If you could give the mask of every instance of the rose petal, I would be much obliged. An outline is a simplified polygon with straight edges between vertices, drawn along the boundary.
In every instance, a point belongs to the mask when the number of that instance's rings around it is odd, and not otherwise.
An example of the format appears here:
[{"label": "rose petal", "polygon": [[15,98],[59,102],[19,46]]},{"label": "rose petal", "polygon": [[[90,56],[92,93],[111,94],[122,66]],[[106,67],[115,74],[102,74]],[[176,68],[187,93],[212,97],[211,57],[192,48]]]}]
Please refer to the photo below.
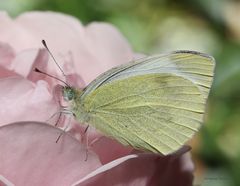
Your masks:
[{"label": "rose petal", "polygon": [[17,76],[17,73],[14,72],[8,69],[11,64],[11,63],[15,56],[15,54],[12,48],[7,44],[0,42],[0,78],[12,76]]},{"label": "rose petal", "polygon": [[99,131],[95,131],[97,130],[90,125],[82,124],[81,124],[75,120],[73,123],[73,125],[69,130],[68,132],[72,134],[71,135],[75,136],[78,140],[82,142],[86,141],[87,138],[88,144],[90,144],[97,138],[103,137],[101,136],[103,135],[98,132]]},{"label": "rose petal", "polygon": [[1,127],[0,128],[0,144],[1,148],[0,159],[1,159],[0,166],[0,171],[2,175],[6,177],[19,186],[32,185],[36,186],[49,185],[47,186],[55,185],[62,186],[70,185],[75,182],[101,165],[95,154],[90,151],[88,153],[88,158],[85,162],[86,154],[86,148],[73,138],[67,134],[64,134],[57,143],[55,142],[58,136],[62,131],[44,123],[32,122],[19,122]]},{"label": "rose petal", "polygon": [[[85,82],[89,82],[98,76],[101,72],[105,72],[107,70],[120,64],[126,63],[134,58],[134,55],[128,43],[121,33],[114,27],[112,25],[104,23],[91,23],[86,27],[86,31],[85,46],[88,50],[89,55],[85,55],[86,59],[85,60],[89,63],[84,66],[87,71],[92,73],[84,74],[83,77],[87,77]],[[95,47],[99,50],[94,50]],[[92,64],[94,64],[95,67],[93,68]]]},{"label": "rose petal", "polygon": [[85,88],[86,84],[83,79],[82,76],[81,76],[76,73],[72,73],[74,74],[68,74],[66,78],[67,80],[67,84],[72,87],[77,87],[82,89]]},{"label": "rose petal", "polygon": [[31,68],[38,54],[38,50],[36,49],[32,49],[30,50],[26,50],[18,54],[12,61],[10,67],[9,65],[9,69],[17,73],[18,74],[22,75],[23,77],[27,77],[31,70]]},{"label": "rose petal", "polygon": [[30,80],[34,82],[37,82],[39,80],[44,80],[48,82],[50,84],[55,84],[60,82],[52,78],[48,77],[45,75],[35,72],[35,68],[37,68],[42,71],[44,72],[48,72],[47,69],[47,68],[49,64],[48,62],[49,56],[46,50],[44,49],[39,49],[41,50],[37,50],[37,54],[32,64],[30,66],[30,64],[25,68],[29,68],[28,72],[25,77]]},{"label": "rose petal", "polygon": [[[103,166],[99,168],[82,179],[74,184],[72,185],[87,186],[101,185],[108,186],[120,185],[133,186],[157,186],[161,185],[174,186],[176,185],[181,186],[188,186],[192,185],[193,178],[192,171],[194,170],[181,170],[181,164],[182,158],[186,155],[180,156],[172,156],[174,155],[164,157],[152,154],[140,154],[138,155],[131,155],[118,159]],[[189,158],[188,161],[192,161]]]},{"label": "rose petal", "polygon": [[194,165],[192,161],[189,161],[190,158],[191,160],[191,154],[190,153],[186,153],[183,157],[182,155],[181,168],[183,171],[187,171],[192,170],[193,172],[194,168]]},{"label": "rose petal", "polygon": [[[84,183],[85,181],[89,181],[90,180],[96,176],[98,176],[98,175],[106,172],[107,171],[111,170],[113,168],[123,164],[127,161],[138,157],[136,154],[131,155],[127,156],[126,156],[115,160],[101,167],[100,167],[94,171],[87,175],[77,182],[73,184],[74,186],[77,185]],[[106,181],[108,181],[107,179]]]},{"label": "rose petal", "polygon": [[14,184],[12,183],[4,177],[1,175],[0,176],[0,186],[14,186]]},{"label": "rose petal", "polygon": [[[74,123],[74,124],[70,129],[68,132],[77,139],[83,143],[87,144],[91,150],[98,154],[100,160],[102,164],[105,164],[118,158],[128,155],[132,152],[132,148],[128,146],[125,146],[121,144],[115,140],[105,136],[96,130],[94,127],[77,123]],[[88,128],[86,132],[86,130],[87,126]]]},{"label": "rose petal", "polygon": [[[83,78],[84,82],[88,83],[97,77],[101,73],[114,66],[132,60],[134,55],[127,41],[117,29],[110,25],[105,23],[92,23],[85,28],[77,19],[63,14],[50,12],[30,12],[21,15],[14,20],[12,20],[6,15],[1,16],[0,40],[10,43],[17,52],[30,48],[35,48],[42,47],[40,41],[44,38],[47,42],[49,47],[62,68],[63,64],[70,60],[73,62],[78,74]],[[52,74],[56,71],[60,78],[62,74],[56,68],[55,62],[49,62],[50,66],[48,72]]]},{"label": "rose petal", "polygon": [[2,87],[0,94],[0,115],[1,121],[0,125],[18,121],[31,120],[41,121],[45,121],[49,119],[52,115],[58,111],[57,105],[53,99],[51,94],[48,89],[48,85],[44,81],[40,81],[35,85],[31,82],[23,78],[19,77],[12,77],[10,78],[6,78],[0,79],[0,87]]},{"label": "rose petal", "polygon": [[14,50],[7,44],[5,43],[0,42],[0,65],[4,66],[8,66],[15,56]]},{"label": "rose petal", "polygon": [[12,77],[16,76],[14,77],[18,76],[19,76],[19,75],[12,71],[11,71],[0,65],[0,78],[2,79],[3,78]]},{"label": "rose petal", "polygon": [[102,137],[92,144],[90,148],[91,149],[97,154],[98,154],[99,158],[100,159],[102,164],[105,164],[110,162],[121,157],[128,155],[132,152],[132,147],[128,146],[125,146],[121,144],[115,140],[104,136],[102,136]]},{"label": "rose petal", "polygon": [[[0,11],[0,23],[1,21],[0,30],[0,40],[5,43],[7,43],[14,47],[15,52],[17,53],[23,49],[23,48],[19,50],[16,51],[15,49],[20,48],[29,42],[29,39],[33,37],[30,35],[27,36],[26,29],[25,28],[18,25],[8,16],[7,12]],[[25,47],[24,49],[26,49]]]}]

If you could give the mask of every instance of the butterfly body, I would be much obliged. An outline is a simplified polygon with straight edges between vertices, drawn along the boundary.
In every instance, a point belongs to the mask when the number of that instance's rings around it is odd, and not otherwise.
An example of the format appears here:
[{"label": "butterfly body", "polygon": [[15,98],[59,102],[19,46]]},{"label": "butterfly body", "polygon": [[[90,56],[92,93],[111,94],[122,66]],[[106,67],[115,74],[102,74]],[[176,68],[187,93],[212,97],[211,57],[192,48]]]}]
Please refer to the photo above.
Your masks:
[{"label": "butterfly body", "polygon": [[203,116],[207,97],[211,86],[214,67],[214,61],[211,57],[198,53],[186,51],[180,51],[165,55],[148,57],[112,69],[101,75],[83,90],[78,90],[74,88],[65,88],[63,91],[66,98],[71,101],[71,109],[79,122],[91,124],[106,135],[116,139],[124,145],[130,145],[136,148],[157,153],[168,154],[177,150],[193,136],[199,129],[203,120]]}]

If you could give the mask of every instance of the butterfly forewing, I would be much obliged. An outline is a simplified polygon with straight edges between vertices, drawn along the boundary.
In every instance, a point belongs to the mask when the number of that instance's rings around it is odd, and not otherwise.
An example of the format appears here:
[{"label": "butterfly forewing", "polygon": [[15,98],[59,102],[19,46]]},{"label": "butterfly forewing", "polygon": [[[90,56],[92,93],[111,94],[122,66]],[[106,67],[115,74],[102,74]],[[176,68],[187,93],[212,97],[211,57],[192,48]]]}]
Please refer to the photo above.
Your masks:
[{"label": "butterfly forewing", "polygon": [[169,54],[160,55],[156,55],[142,58],[109,70],[101,75],[88,86],[82,97],[83,98],[88,94],[93,91],[98,87],[102,85],[116,80],[134,76],[155,73],[169,73],[186,78],[193,82],[197,86],[198,86],[203,93],[206,98],[207,98],[212,82],[213,78],[213,73],[215,65],[215,61],[212,57],[205,54],[200,53],[191,51],[177,51]]}]

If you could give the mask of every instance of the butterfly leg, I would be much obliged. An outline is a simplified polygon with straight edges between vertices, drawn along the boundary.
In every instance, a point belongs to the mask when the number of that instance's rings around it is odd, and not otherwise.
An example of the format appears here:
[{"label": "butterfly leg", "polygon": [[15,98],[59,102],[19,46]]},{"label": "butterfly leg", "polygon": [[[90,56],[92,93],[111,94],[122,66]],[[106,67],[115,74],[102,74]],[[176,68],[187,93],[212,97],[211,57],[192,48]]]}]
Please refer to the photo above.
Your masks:
[{"label": "butterfly leg", "polygon": [[89,127],[89,126],[88,124],[84,131],[83,135],[85,135]]},{"label": "butterfly leg", "polygon": [[62,114],[62,113],[61,111],[58,117],[57,121],[56,121],[54,126],[56,127],[60,121]]},{"label": "butterfly leg", "polygon": [[[85,162],[86,160],[87,162],[88,156],[89,145],[88,138],[88,133],[87,132],[89,128],[89,125],[87,125],[87,127],[85,129],[81,138],[82,139],[80,140],[85,142],[86,150]],[[87,140],[84,140],[85,139]]]},{"label": "butterfly leg", "polygon": [[58,114],[59,114],[57,120],[54,125],[55,126],[57,126],[60,121],[62,115],[65,110],[67,110],[68,107],[66,106],[61,105],[60,100],[59,102],[60,108],[58,112],[54,113],[51,117],[50,115],[50,118],[45,121],[48,122],[52,119]]},{"label": "butterfly leg", "polygon": [[57,126],[60,121],[62,114],[66,114],[64,115],[69,114],[74,116],[74,113],[70,111],[67,107],[62,107],[62,108],[58,113],[57,111],[57,115],[59,113],[58,119],[57,120],[54,126]]},{"label": "butterfly leg", "polygon": [[89,142],[88,133],[87,132],[90,126],[88,124],[87,127],[85,129],[81,138],[82,140],[80,141],[83,141],[86,147],[86,153],[85,160],[86,162],[88,158],[88,154],[89,150],[93,143],[97,141],[98,140],[100,139],[98,138],[94,139],[90,144]]},{"label": "butterfly leg", "polygon": [[[88,157],[89,148],[88,143],[88,136],[86,136],[86,152],[85,161],[87,161]],[[86,135],[87,135],[87,134],[86,133]]]},{"label": "butterfly leg", "polygon": [[[60,138],[66,131],[71,123],[71,121],[72,117],[69,117],[69,120],[67,124],[60,134],[59,135],[57,139],[56,140],[56,144],[58,142]],[[71,114],[69,115],[74,116],[74,113],[68,110],[65,109],[61,111],[60,114],[62,113],[67,114]]]},{"label": "butterfly leg", "polygon": [[[88,157],[88,153],[91,146],[96,142],[102,138],[102,136],[98,137],[94,139],[89,143],[88,133],[87,132],[90,126],[88,124],[84,131],[82,137],[81,136],[82,140],[80,141],[84,141],[86,148],[86,152],[85,161],[87,161]],[[84,140],[85,139],[87,140]]]}]

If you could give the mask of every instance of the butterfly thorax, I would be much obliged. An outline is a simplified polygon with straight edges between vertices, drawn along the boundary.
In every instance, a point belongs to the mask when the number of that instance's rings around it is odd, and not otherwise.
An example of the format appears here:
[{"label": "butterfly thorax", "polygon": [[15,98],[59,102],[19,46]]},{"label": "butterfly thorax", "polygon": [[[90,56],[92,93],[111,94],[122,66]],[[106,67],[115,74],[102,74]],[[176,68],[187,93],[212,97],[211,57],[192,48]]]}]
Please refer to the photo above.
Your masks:
[{"label": "butterfly thorax", "polygon": [[79,122],[84,123],[88,122],[89,118],[88,113],[84,110],[84,106],[81,100],[81,96],[83,92],[83,90],[82,89],[78,89],[71,87],[66,87],[68,86],[64,87],[63,88],[63,96],[65,100],[69,102],[70,109],[74,114],[76,118]]}]

